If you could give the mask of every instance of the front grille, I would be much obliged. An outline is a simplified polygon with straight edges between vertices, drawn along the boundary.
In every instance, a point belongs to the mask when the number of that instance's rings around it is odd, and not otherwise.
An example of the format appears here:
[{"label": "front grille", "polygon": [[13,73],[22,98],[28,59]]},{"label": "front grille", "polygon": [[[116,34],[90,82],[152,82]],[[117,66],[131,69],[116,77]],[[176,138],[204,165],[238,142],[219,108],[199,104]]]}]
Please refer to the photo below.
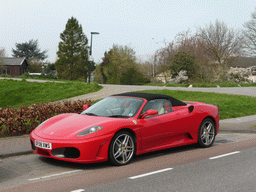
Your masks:
[{"label": "front grille", "polygon": [[64,148],[57,148],[52,150],[51,153],[53,156],[63,158],[68,158],[75,159],[80,157],[80,152],[77,148],[71,147],[68,147]]},{"label": "front grille", "polygon": [[46,156],[50,156],[49,152],[48,151],[48,150],[40,148],[37,148],[37,153],[40,155]]}]

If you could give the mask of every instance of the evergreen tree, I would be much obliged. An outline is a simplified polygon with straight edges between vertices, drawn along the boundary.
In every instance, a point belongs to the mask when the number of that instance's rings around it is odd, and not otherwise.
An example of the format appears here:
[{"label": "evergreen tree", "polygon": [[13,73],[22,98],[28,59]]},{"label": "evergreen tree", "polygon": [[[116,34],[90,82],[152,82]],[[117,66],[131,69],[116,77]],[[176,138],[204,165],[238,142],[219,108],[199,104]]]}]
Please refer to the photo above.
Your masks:
[{"label": "evergreen tree", "polygon": [[130,68],[135,66],[136,65],[136,61],[135,52],[130,48],[126,46],[123,46],[113,45],[113,48],[105,55],[105,59],[107,62],[106,66],[103,71],[105,75],[107,78],[107,83],[114,84],[121,84],[120,79],[122,75],[123,74]]},{"label": "evergreen tree", "polygon": [[43,60],[47,58],[48,56],[46,54],[47,51],[45,50],[41,52],[41,51],[38,47],[38,40],[32,40],[34,39],[30,40],[29,41],[29,42],[22,43],[20,44],[16,43],[16,49],[12,49],[13,55],[11,56],[16,57],[27,57],[25,58],[29,60],[34,59]]},{"label": "evergreen tree", "polygon": [[59,44],[58,49],[59,47],[58,53],[57,51],[58,58],[55,64],[56,70],[57,68],[58,77],[62,79],[72,80],[76,80],[82,77],[85,77],[85,81],[87,79],[88,67],[89,66],[87,49],[86,48],[88,41],[87,37],[85,36],[83,32],[82,27],[74,17],[71,17],[67,22],[65,30],[60,35],[61,40],[62,40]]},{"label": "evergreen tree", "polygon": [[186,52],[181,50],[182,51],[178,51],[174,56],[174,58],[170,67],[171,68],[171,72],[174,78],[175,77],[176,77],[181,70],[183,70],[187,71],[187,75],[190,79],[195,73],[195,58],[193,54],[189,51]]},{"label": "evergreen tree", "polygon": [[138,65],[136,62],[135,52],[130,48],[126,46],[123,46],[113,45],[113,49],[112,47],[104,56],[103,61],[100,65],[97,66],[95,71],[96,75],[95,77],[95,81],[99,83],[118,84],[127,84],[131,85],[138,84],[143,84],[148,82],[149,80],[144,77],[142,73],[139,72]]}]

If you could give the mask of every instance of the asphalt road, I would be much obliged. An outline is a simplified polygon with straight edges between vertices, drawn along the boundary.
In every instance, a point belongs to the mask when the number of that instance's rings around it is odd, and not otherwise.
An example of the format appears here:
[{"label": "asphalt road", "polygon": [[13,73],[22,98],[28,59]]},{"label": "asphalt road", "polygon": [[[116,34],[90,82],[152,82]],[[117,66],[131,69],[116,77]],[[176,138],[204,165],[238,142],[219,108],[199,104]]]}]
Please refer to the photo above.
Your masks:
[{"label": "asphalt road", "polygon": [[100,85],[104,87],[100,91],[88,94],[75,97],[67,99],[68,100],[87,100],[85,99],[94,100],[104,98],[113,94],[136,91],[145,90],[161,90],[165,89],[170,90],[194,91],[205,92],[210,92],[227,94],[238,95],[249,96],[256,97],[256,87],[230,87],[210,88],[200,88],[172,87],[168,87],[150,86],[146,86],[126,85],[116,85],[102,84]]},{"label": "asphalt road", "polygon": [[151,172],[146,175],[140,175],[121,180],[111,182],[111,183],[101,185],[85,189],[84,191],[95,191],[93,192],[102,191],[153,191],[177,191],[181,192],[208,191],[223,191],[227,192],[242,191],[255,191],[256,187],[256,171],[255,167],[256,147],[254,147],[249,149],[238,151],[232,154],[228,153],[225,156],[214,159],[208,158],[183,165],[164,168],[159,170],[158,172]]},{"label": "asphalt road", "polygon": [[[193,145],[180,147],[146,154],[135,157],[134,161],[129,165],[118,167],[112,166],[107,163],[91,164],[78,164],[54,160],[40,157],[34,154],[7,158],[0,162],[0,191],[78,191],[178,191],[234,191],[234,189],[239,189],[236,191],[255,191],[256,185],[256,163],[255,159],[256,155],[256,134],[243,134],[227,133],[218,135],[214,144],[211,148],[203,149]],[[237,151],[237,153],[227,156],[211,160],[209,158]],[[151,173],[151,175],[142,176],[147,173]],[[154,174],[155,171],[161,171]]]}]

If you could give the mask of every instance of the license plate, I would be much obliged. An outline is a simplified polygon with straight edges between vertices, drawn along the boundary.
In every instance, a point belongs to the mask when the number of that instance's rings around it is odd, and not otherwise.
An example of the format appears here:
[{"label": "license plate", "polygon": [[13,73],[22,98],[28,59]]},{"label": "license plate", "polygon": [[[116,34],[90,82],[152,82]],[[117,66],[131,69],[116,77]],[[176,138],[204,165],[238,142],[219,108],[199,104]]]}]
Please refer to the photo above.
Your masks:
[{"label": "license plate", "polygon": [[35,140],[35,146],[39,148],[48,149],[52,149],[52,147],[51,143],[47,143],[38,141]]}]

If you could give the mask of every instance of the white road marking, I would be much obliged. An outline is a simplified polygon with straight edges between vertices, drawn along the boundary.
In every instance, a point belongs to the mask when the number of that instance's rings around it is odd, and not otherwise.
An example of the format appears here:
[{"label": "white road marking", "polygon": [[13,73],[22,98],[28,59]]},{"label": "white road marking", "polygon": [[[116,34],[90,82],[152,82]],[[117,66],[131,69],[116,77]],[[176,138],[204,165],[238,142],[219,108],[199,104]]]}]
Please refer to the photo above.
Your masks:
[{"label": "white road marking", "polygon": [[165,169],[160,170],[152,172],[151,172],[144,174],[139,175],[137,176],[129,177],[129,179],[137,179],[138,178],[147,176],[159,173],[171,170],[174,168],[167,168]]},{"label": "white road marking", "polygon": [[84,189],[80,189],[71,191],[72,192],[84,192],[86,190]]},{"label": "white road marking", "polygon": [[233,152],[221,155],[209,158],[210,160],[219,158],[231,155],[235,154],[240,153],[240,151],[237,151]]},{"label": "white road marking", "polygon": [[28,179],[30,181],[42,179],[51,177],[58,176],[66,174],[78,172],[83,170],[73,170],[75,171],[71,171],[59,173],[46,176],[36,178]]}]

